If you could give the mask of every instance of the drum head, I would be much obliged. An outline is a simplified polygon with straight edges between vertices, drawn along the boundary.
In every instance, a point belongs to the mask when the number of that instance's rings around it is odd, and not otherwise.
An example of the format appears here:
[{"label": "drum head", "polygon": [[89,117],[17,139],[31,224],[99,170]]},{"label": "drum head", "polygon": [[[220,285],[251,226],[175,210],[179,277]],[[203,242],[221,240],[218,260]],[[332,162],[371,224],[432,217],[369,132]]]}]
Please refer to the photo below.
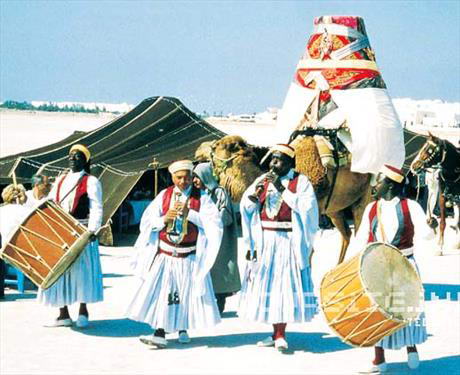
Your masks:
[{"label": "drum head", "polygon": [[363,252],[361,258],[361,278],[364,286],[369,295],[375,302],[383,313],[391,318],[405,321],[409,321],[417,318],[422,310],[423,304],[423,287],[421,281],[415,268],[406,257],[401,254],[399,250],[390,245],[381,243],[372,243]]}]

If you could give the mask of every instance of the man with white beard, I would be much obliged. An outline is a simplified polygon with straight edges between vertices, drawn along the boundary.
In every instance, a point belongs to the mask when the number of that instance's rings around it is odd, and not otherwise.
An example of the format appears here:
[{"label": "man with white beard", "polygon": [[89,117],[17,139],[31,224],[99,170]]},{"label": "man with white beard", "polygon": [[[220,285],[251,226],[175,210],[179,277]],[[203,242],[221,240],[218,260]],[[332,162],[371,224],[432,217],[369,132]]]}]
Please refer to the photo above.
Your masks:
[{"label": "man with white beard", "polygon": [[25,204],[30,207],[34,207],[45,200],[47,198],[51,188],[51,184],[47,175],[37,174],[32,177],[31,181],[32,189],[26,191],[27,200]]}]

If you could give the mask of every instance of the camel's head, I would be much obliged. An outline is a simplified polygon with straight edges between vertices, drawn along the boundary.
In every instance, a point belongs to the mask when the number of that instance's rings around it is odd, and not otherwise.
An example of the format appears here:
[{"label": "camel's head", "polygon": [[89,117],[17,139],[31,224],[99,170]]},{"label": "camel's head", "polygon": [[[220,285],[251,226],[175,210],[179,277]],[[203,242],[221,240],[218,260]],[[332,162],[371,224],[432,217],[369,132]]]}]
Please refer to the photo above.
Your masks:
[{"label": "camel's head", "polygon": [[262,172],[258,165],[258,158],[253,149],[241,136],[226,136],[212,143],[207,142],[203,143],[197,150],[195,154],[196,159],[202,161],[209,160],[212,164],[214,173],[218,179],[220,185],[226,188],[234,201],[239,202],[244,192],[249,186]]}]

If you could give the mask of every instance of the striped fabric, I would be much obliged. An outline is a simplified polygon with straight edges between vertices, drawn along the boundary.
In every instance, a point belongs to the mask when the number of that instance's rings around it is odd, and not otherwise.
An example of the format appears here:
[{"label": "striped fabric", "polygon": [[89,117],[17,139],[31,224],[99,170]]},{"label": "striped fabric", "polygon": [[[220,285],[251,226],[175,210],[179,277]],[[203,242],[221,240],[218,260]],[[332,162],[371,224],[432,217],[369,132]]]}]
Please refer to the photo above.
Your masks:
[{"label": "striped fabric", "polygon": [[273,324],[278,323],[307,322],[311,320],[317,312],[317,299],[313,293],[313,285],[311,279],[311,268],[307,267],[299,272],[291,244],[292,232],[264,231],[264,238],[265,245],[259,260],[255,266],[249,262],[241,292],[238,316],[248,320]]},{"label": "striped fabric", "polygon": [[98,241],[94,241],[89,243],[77,259],[67,271],[49,288],[45,290],[39,289],[37,297],[38,301],[47,306],[56,307],[61,307],[77,303],[93,303],[103,301],[103,280],[99,252]]},{"label": "striped fabric", "polygon": [[[406,346],[412,346],[420,344],[426,341],[428,336],[427,334],[425,313],[423,311],[418,318],[407,326],[401,329],[379,341],[376,345],[384,348],[385,349],[391,349],[395,350],[400,349]],[[412,255],[407,258],[418,272],[419,272],[415,259]]]},{"label": "striped fabric", "polygon": [[136,292],[127,309],[127,317],[136,321],[144,322],[155,328],[161,328],[170,333],[190,329],[210,327],[216,324],[221,320],[215,300],[211,279],[209,273],[205,278],[205,292],[203,296],[195,296],[189,280],[193,280],[194,270],[197,266],[194,253],[186,258],[172,257],[159,253],[152,267],[152,271],[147,274],[146,279],[140,281],[139,288],[135,288]]}]

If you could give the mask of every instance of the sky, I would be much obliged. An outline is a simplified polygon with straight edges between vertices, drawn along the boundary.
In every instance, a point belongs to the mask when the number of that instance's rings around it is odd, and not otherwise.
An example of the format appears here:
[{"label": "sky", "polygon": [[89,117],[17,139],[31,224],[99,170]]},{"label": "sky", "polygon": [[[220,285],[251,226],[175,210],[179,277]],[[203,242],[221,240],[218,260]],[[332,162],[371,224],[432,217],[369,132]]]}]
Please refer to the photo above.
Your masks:
[{"label": "sky", "polygon": [[0,100],[30,101],[34,100],[121,103],[137,104],[146,98],[154,96],[175,96],[196,113],[206,111],[211,114],[246,113],[260,112],[269,107],[281,107],[299,60],[305,49],[316,15],[358,15],[363,17],[371,45],[376,55],[377,63],[392,98],[435,99],[451,102],[460,102],[460,0],[414,1],[200,1],[77,1],[22,1],[0,0]]}]

